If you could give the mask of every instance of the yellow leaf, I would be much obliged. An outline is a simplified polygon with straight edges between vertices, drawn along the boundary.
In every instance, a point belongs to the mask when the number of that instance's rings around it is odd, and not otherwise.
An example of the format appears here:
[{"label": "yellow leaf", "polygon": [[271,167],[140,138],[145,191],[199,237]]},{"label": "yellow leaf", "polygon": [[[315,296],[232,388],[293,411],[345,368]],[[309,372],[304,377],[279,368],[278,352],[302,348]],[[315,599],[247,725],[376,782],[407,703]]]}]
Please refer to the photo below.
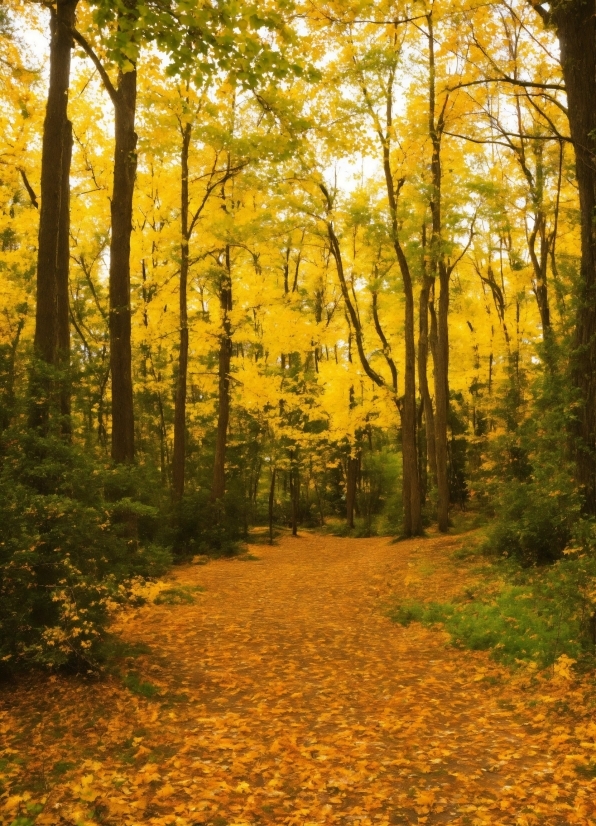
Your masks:
[{"label": "yellow leaf", "polygon": [[165,784],[162,788],[158,790],[155,796],[160,799],[165,799],[171,797],[175,792],[174,787],[170,784]]}]

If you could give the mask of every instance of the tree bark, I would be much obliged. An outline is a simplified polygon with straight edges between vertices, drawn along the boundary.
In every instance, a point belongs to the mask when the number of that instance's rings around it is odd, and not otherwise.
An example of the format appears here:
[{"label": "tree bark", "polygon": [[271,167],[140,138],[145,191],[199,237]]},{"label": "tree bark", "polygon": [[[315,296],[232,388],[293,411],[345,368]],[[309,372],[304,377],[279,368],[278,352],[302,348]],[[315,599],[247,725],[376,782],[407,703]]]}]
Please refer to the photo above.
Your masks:
[{"label": "tree bark", "polygon": [[110,360],[112,379],[112,459],[119,463],[131,463],[134,459],[134,425],[132,367],[130,287],[130,253],[134,188],[137,162],[136,149],[135,117],[137,85],[137,69],[124,73],[120,72],[118,87],[114,98],[115,122],[115,146],[113,188],[111,207],[111,233],[109,286],[110,306],[109,321],[110,343]]},{"label": "tree bark", "polygon": [[31,376],[29,424],[46,432],[49,426],[52,388],[51,373],[57,362],[58,336],[58,264],[62,198],[64,189],[62,169],[65,142],[73,28],[78,0],[58,0],[55,9],[51,7],[50,75],[42,144],[41,179],[41,198],[36,287],[37,302],[34,341],[35,360],[39,363],[34,365]]},{"label": "tree bark", "polygon": [[299,502],[300,490],[300,485],[299,470],[294,457],[292,457],[289,475],[291,504],[292,528],[292,536],[297,536]]},{"label": "tree bark", "polygon": [[384,164],[391,219],[392,239],[402,278],[405,301],[405,323],[404,327],[405,347],[404,398],[398,408],[401,416],[402,432],[404,536],[416,536],[422,534],[421,494],[418,467],[418,454],[416,440],[416,388],[415,384],[416,358],[414,327],[414,298],[412,278],[407,260],[399,241],[397,215],[397,194],[400,189],[395,187],[389,161],[389,154],[387,151]]},{"label": "tree bark", "polygon": [[276,468],[273,467],[271,475],[271,481],[270,485],[268,506],[269,526],[269,544],[273,546],[274,533],[273,529],[274,513],[275,492],[276,474]]},{"label": "tree bark", "polygon": [[[433,486],[437,487],[437,467],[435,434],[434,411],[429,388],[427,368],[428,364],[429,338],[429,306],[432,283],[432,279],[425,272],[423,276],[423,284],[420,292],[419,309],[418,373],[420,394],[422,399],[425,424],[427,460]],[[423,249],[425,249],[425,239],[426,233],[423,227]]]},{"label": "tree bark", "polygon": [[359,466],[360,462],[358,457],[349,456],[347,462],[346,485],[346,509],[347,525],[349,529],[354,529],[354,513]]},{"label": "tree bark", "polygon": [[596,515],[596,223],[594,219],[596,212],[596,60],[596,14],[593,0],[570,0],[553,4],[550,14],[542,10],[544,15],[552,16],[560,44],[562,71],[567,94],[570,131],[576,157],[576,169],[581,215],[581,248],[580,283],[572,363],[572,378],[579,402],[576,427],[577,445],[576,459],[577,481],[584,490],[586,512]]},{"label": "tree bark", "polygon": [[441,186],[442,182],[441,157],[441,141],[443,126],[443,111],[436,119],[435,106],[435,80],[434,37],[432,13],[427,14],[429,47],[429,133],[432,147],[431,170],[431,197],[430,204],[432,220],[432,231],[430,247],[431,273],[433,280],[438,276],[440,289],[438,302],[436,354],[434,360],[435,410],[435,444],[438,500],[437,517],[439,531],[447,532],[449,525],[448,439],[447,434],[449,399],[448,375],[449,339],[448,324],[450,273],[445,261],[442,246]]},{"label": "tree bark", "polygon": [[[109,274],[109,302],[110,367],[112,382],[112,428],[111,451],[112,459],[118,463],[131,463],[134,459],[134,423],[132,366],[130,286],[130,254],[134,189],[137,164],[135,123],[137,88],[137,72],[134,66],[128,71],[119,70],[117,87],[114,86],[104,66],[86,39],[74,29],[73,36],[93,62],[113,103],[115,120],[115,140],[111,213],[110,265]],[[137,0],[126,0],[119,13],[122,17],[134,15]]]},{"label": "tree bark", "polygon": [[71,413],[70,338],[69,288],[70,252],[70,175],[73,141],[72,123],[67,120],[64,127],[61,176],[62,180],[57,263],[57,309],[58,351],[57,358],[59,370],[61,429],[64,438],[68,440],[72,437]]},{"label": "tree bark", "polygon": [[175,401],[173,466],[173,492],[176,499],[181,499],[184,494],[186,446],[186,405],[189,339],[187,303],[187,292],[189,265],[189,175],[188,164],[192,125],[188,121],[184,126],[182,134],[181,161],[181,242],[180,257],[179,314],[180,335],[178,372]]},{"label": "tree bark", "polygon": [[225,270],[220,288],[220,303],[222,315],[219,352],[218,417],[213,482],[211,496],[212,502],[223,498],[225,491],[225,461],[227,442],[227,437],[230,409],[230,370],[232,350],[231,325],[229,314],[232,309],[232,293],[230,247],[227,244],[225,255]]}]

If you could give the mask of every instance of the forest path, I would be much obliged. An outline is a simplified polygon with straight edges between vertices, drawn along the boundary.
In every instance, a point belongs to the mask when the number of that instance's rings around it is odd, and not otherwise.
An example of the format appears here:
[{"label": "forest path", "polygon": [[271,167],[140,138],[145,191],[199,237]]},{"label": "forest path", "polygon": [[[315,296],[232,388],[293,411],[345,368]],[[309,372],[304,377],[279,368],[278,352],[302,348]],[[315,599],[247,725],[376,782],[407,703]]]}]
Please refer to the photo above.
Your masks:
[{"label": "forest path", "polygon": [[[5,705],[3,733],[15,737],[12,746],[39,781],[30,798],[8,797],[6,824],[19,812],[28,818],[16,824],[213,824],[297,824],[540,824],[595,823],[594,781],[578,774],[572,759],[591,724],[579,726],[570,704],[581,690],[551,681],[520,681],[479,653],[457,650],[446,645],[446,635],[414,624],[406,628],[393,624],[382,611],[390,595],[443,599],[477,577],[470,563],[452,563],[451,552],[462,539],[438,536],[392,544],[385,538],[351,540],[305,533],[298,538],[285,537],[275,546],[251,546],[255,560],[223,560],[174,570],[174,587],[204,586],[191,605],[147,605],[122,616],[119,631],[129,643],[148,646],[148,653],[128,662],[129,676],[90,684],[77,679],[51,678],[40,696],[39,678]],[[25,810],[35,799],[46,805],[36,818]]]}]

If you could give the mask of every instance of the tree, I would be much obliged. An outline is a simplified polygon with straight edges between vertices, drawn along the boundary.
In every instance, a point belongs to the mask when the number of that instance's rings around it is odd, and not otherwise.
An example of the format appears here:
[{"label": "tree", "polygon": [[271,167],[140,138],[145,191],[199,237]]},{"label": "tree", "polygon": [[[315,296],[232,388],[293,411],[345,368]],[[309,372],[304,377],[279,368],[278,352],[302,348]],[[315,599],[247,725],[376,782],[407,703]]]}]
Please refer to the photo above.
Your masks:
[{"label": "tree", "polygon": [[537,3],[531,3],[546,24],[554,27],[559,41],[562,72],[568,101],[567,111],[576,160],[576,169],[581,215],[581,259],[574,347],[572,358],[572,376],[579,403],[576,428],[577,441],[576,450],[577,480],[584,490],[586,511],[596,515],[596,225],[594,221],[596,206],[596,110],[594,106],[596,91],[596,18],[593,5],[589,0],[558,0],[549,8]]},{"label": "tree", "polygon": [[[60,367],[64,368],[69,345],[65,317],[65,308],[68,304],[68,185],[72,140],[67,113],[73,31],[78,0],[58,0],[56,7],[50,6],[50,75],[42,144],[39,240],[38,244],[36,321],[34,343],[35,355],[38,363],[33,366],[30,393],[30,425],[47,432],[50,424],[50,409],[53,379],[52,371],[58,366],[58,348],[62,351]],[[62,412],[68,416],[67,390],[63,387],[61,395]]]}]

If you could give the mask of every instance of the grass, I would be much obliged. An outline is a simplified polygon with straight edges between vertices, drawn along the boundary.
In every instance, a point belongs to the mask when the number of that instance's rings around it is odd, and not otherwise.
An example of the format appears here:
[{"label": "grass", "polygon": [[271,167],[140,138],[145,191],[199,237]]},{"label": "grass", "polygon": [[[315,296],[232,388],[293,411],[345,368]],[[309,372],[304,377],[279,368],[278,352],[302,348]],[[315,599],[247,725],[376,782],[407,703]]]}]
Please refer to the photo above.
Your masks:
[{"label": "grass", "polygon": [[[387,612],[394,621],[403,625],[418,622],[426,626],[439,626],[449,633],[451,644],[457,647],[489,651],[493,659],[511,667],[528,661],[543,669],[551,665],[563,653],[585,667],[593,666],[595,650],[594,629],[594,606],[586,595],[586,585],[594,574],[592,560],[564,559],[548,567],[523,569],[511,560],[493,560],[492,566],[486,558],[482,567],[485,583],[480,587],[465,590],[459,597],[443,603],[420,600],[408,600],[395,603]],[[472,541],[453,555],[458,559],[467,559],[480,553],[480,546]]]},{"label": "grass", "polygon": [[129,672],[123,679],[123,683],[131,692],[139,696],[145,697],[147,699],[154,699],[159,696],[160,692],[157,686],[147,681],[143,681],[137,673],[133,672]]},{"label": "grass", "polygon": [[199,585],[182,585],[163,590],[153,600],[155,604],[179,605],[186,604],[191,604],[195,602],[194,594],[202,592],[206,589]]}]

